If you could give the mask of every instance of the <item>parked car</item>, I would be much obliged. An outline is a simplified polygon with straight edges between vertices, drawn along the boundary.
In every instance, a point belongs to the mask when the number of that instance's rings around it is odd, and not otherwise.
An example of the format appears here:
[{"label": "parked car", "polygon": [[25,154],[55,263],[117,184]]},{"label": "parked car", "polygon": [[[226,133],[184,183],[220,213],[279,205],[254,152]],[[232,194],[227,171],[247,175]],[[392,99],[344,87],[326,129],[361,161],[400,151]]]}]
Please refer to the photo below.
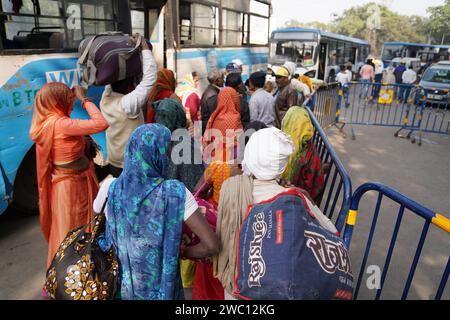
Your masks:
[{"label": "parked car", "polygon": [[432,65],[426,69],[420,82],[419,85],[421,89],[420,94],[426,98],[426,102],[431,104],[434,106],[448,109],[450,106],[450,61],[442,61]]}]

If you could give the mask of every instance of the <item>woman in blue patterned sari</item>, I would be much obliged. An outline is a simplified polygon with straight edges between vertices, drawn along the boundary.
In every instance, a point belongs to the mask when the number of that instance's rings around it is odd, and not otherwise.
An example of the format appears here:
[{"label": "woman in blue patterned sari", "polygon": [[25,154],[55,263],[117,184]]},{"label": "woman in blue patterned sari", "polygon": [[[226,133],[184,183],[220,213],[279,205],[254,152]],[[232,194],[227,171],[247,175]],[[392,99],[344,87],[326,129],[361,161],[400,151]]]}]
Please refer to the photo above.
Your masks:
[{"label": "woman in blue patterned sari", "polygon": [[[184,298],[179,269],[180,251],[183,251],[183,257],[194,259],[211,256],[217,253],[219,248],[218,239],[209,226],[192,195],[180,181],[166,179],[169,160],[170,131],[164,126],[157,124],[148,124],[137,128],[131,136],[126,148],[124,169],[119,178],[104,181],[94,204],[94,212],[100,212],[103,204],[107,200],[105,212],[107,220],[105,238],[100,245],[105,250],[114,244],[120,263],[120,282],[119,299],[167,300]],[[182,226],[183,220],[202,241],[197,245],[180,250],[182,239]]]}]

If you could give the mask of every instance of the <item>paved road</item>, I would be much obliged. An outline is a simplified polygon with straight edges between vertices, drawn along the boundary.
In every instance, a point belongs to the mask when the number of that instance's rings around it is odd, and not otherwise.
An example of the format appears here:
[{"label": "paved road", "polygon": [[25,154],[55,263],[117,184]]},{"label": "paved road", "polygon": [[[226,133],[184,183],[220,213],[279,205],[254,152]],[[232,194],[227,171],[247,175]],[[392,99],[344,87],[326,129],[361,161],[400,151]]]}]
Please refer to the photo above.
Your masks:
[{"label": "paved road", "polygon": [[[326,131],[330,139],[351,177],[354,191],[359,186],[368,181],[378,181],[386,184],[434,211],[450,217],[450,137],[432,134],[425,134],[421,148],[406,139],[394,138],[395,127],[353,126],[356,133],[356,140],[351,139],[351,127],[347,124],[344,128],[347,138],[343,137],[335,127]],[[412,286],[409,298],[420,299],[433,299],[450,253],[450,235],[431,225]],[[423,220],[406,210],[403,220],[382,297],[386,299],[400,299],[402,292],[423,226]],[[400,206],[385,198],[379,216],[371,254],[367,265],[377,265],[383,267]],[[350,251],[355,274],[358,273],[361,260],[375,209],[376,197],[375,193],[369,193],[362,201]],[[363,288],[359,298],[374,298],[374,291],[367,290],[365,277],[363,281]],[[450,299],[450,286],[448,284],[443,298]]]},{"label": "paved road", "polygon": [[[377,180],[388,184],[432,209],[450,216],[450,199],[448,195],[450,188],[450,137],[440,137],[426,134],[423,146],[412,145],[408,140],[392,137],[395,129],[363,126],[354,126],[356,133],[356,141],[351,140],[349,126],[345,130],[349,138],[345,139],[334,129],[328,129],[329,137],[351,175],[354,189],[361,184],[369,180]],[[10,210],[6,215],[0,217],[0,299],[39,299],[45,275],[46,244],[40,231],[38,216],[23,218]],[[437,285],[450,252],[450,236],[443,231],[431,228],[411,291],[410,298],[429,299],[433,297]],[[411,214],[406,212],[400,234],[382,298],[398,299],[401,295],[402,285],[407,275],[412,258],[413,250],[417,244],[423,222]],[[369,264],[383,264],[398,209],[395,205],[387,204],[383,208],[374,242],[374,252],[369,259]],[[362,245],[368,232],[373,209],[374,195],[369,195],[361,208],[351,249],[351,256],[355,271],[361,260]],[[371,298],[374,293],[364,287],[359,297],[363,298]],[[448,285],[444,297],[450,300],[450,289]]]},{"label": "paved road", "polygon": [[45,280],[45,269],[47,244],[44,239],[41,232],[38,216],[26,217],[22,217],[16,212],[12,210],[8,210],[4,215],[0,216],[0,299],[39,299],[42,287]]}]

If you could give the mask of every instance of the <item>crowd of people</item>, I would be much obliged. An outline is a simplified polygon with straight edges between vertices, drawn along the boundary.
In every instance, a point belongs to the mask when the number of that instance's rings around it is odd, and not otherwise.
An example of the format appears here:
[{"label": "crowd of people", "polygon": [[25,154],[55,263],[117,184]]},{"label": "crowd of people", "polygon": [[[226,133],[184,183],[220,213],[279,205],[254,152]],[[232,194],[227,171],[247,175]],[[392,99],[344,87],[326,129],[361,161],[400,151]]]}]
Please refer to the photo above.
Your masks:
[{"label": "crowd of people", "polygon": [[[209,86],[203,93],[199,93],[199,76],[194,70],[177,83],[174,72],[167,69],[158,69],[147,41],[141,41],[143,79],[135,86],[135,79],[126,79],[106,86],[98,108],[85,94],[85,90],[77,86],[72,90],[62,83],[48,83],[37,93],[30,135],[36,146],[39,194],[40,221],[44,235],[49,244],[47,262],[49,266],[61,242],[69,231],[90,222],[94,214],[100,213],[105,204],[106,227],[102,249],[115,248],[120,262],[120,288],[117,299],[180,299],[191,294],[193,299],[234,299],[235,238],[248,206],[271,198],[289,188],[298,187],[305,193],[321,225],[335,233],[334,225],[312,204],[320,202],[324,189],[326,171],[312,142],[314,130],[307,111],[300,104],[313,93],[309,79],[295,74],[295,63],[274,67],[275,84],[268,80],[265,72],[253,72],[245,84],[242,80],[242,63],[235,61],[227,65],[225,72],[214,70],[208,73]],[[111,177],[106,178],[99,187],[94,168],[95,147],[88,135],[106,131],[107,152]],[[76,98],[91,117],[87,121],[69,118]]]},{"label": "crowd of people", "polygon": [[365,99],[369,97],[370,88],[372,88],[370,95],[372,101],[378,99],[382,85],[396,85],[393,91],[395,96],[399,102],[407,103],[411,93],[413,85],[417,83],[418,77],[416,72],[412,64],[407,67],[405,61],[401,61],[399,65],[395,67],[390,65],[386,68],[383,67],[383,62],[378,59],[369,58],[360,68],[355,77],[352,72],[352,68],[351,64],[344,65],[340,65],[340,70],[336,76],[336,80],[344,90],[346,92],[351,81],[357,80],[361,83],[360,96],[358,97]]}]

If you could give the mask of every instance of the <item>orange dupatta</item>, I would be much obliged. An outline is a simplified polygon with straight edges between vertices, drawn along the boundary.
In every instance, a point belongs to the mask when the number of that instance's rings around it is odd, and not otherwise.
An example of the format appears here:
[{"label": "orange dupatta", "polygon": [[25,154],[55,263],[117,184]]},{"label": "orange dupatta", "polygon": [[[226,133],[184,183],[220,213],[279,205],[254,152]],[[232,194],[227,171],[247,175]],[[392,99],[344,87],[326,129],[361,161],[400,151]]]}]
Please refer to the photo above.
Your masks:
[{"label": "orange dupatta", "polygon": [[35,104],[30,131],[30,137],[36,144],[37,173],[39,197],[40,223],[45,239],[49,241],[51,223],[52,216],[50,203],[51,181],[51,176],[53,168],[53,161],[51,158],[51,153],[53,144],[55,123],[60,118],[69,116],[73,108],[75,97],[71,89],[62,83],[52,82],[43,86],[36,96],[35,100]]},{"label": "orange dupatta", "polygon": [[[229,160],[227,154],[226,149],[234,149],[227,145],[227,143],[232,137],[233,141],[233,145],[237,145],[237,138],[239,135],[238,131],[242,131],[243,128],[241,120],[240,109],[240,104],[239,97],[235,89],[228,87],[221,90],[218,95],[217,106],[216,110],[212,114],[207,124],[204,137],[204,149],[212,142],[212,133],[210,129],[215,129],[220,131],[222,135],[222,139],[223,143],[218,145],[218,149],[223,149],[224,155],[222,159],[225,161]],[[230,137],[226,136],[228,130],[235,130],[234,134]]]}]

